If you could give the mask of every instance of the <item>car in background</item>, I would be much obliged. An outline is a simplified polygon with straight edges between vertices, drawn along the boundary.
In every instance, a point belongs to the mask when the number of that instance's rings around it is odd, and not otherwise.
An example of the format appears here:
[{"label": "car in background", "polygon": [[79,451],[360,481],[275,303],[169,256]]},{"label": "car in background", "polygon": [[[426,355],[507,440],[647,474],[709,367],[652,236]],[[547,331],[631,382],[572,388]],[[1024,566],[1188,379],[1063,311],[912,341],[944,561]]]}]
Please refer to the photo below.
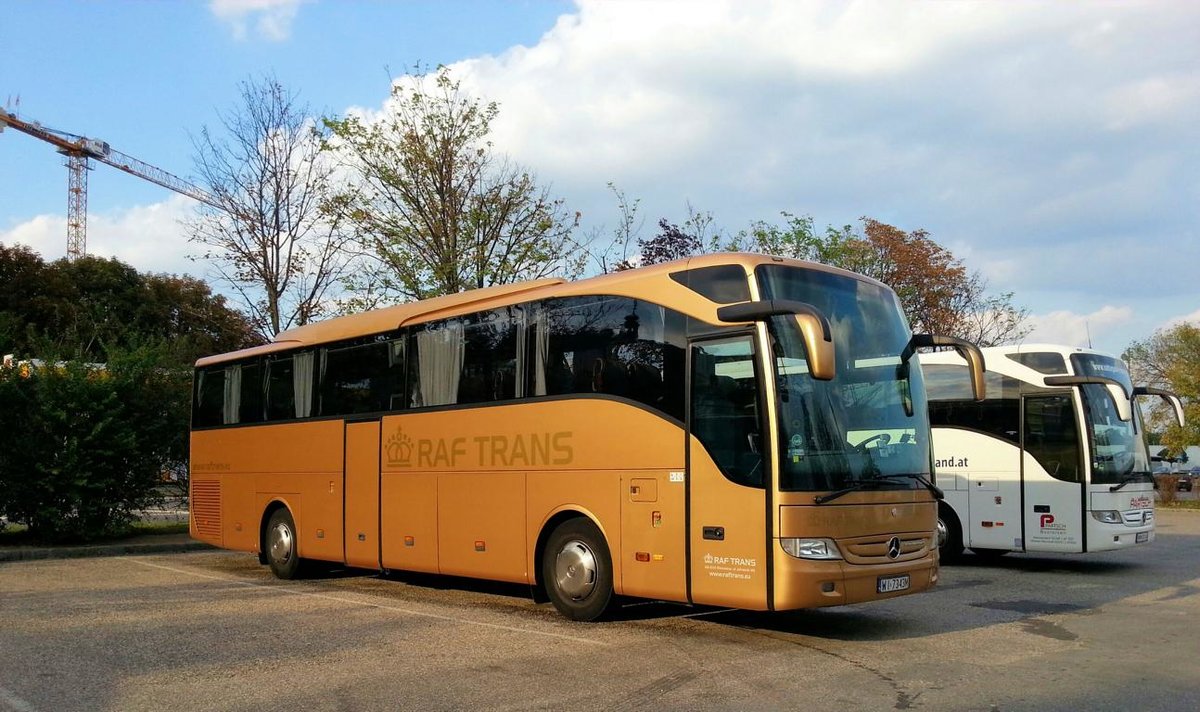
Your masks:
[{"label": "car in background", "polygon": [[1195,486],[1196,480],[1200,478],[1200,467],[1193,467],[1192,469],[1175,473],[1178,478],[1177,487],[1177,491],[1181,491],[1192,492]]}]

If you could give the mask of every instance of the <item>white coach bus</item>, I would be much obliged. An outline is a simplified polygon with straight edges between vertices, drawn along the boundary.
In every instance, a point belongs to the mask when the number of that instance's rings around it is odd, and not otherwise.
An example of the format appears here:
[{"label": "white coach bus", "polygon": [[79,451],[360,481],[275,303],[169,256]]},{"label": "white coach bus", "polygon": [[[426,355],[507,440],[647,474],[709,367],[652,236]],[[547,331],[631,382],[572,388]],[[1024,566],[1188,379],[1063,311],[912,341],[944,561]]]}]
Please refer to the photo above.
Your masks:
[{"label": "white coach bus", "polygon": [[939,505],[938,536],[943,560],[953,560],[967,547],[980,556],[996,556],[1010,552],[1053,552],[1076,553],[1117,549],[1154,541],[1154,499],[1151,462],[1137,396],[1157,396],[1167,401],[1182,425],[1182,405],[1175,395],[1151,388],[1133,386],[1128,369],[1120,359],[1090,349],[1042,344],[983,348],[986,364],[986,399],[977,402],[967,388],[966,363],[954,351],[920,354],[928,394],[937,484],[946,495]]}]

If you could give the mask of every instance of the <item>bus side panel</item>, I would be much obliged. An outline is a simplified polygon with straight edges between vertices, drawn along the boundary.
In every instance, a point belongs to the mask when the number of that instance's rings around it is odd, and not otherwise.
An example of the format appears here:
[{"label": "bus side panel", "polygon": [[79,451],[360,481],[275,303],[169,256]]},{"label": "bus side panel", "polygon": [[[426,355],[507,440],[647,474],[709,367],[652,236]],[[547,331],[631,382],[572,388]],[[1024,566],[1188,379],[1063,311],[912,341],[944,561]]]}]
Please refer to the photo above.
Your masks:
[{"label": "bus side panel", "polygon": [[441,573],[446,574],[524,583],[529,581],[524,563],[527,546],[525,531],[525,473],[483,472],[485,473],[438,474],[438,547]]},{"label": "bus side panel", "polygon": [[381,491],[381,529],[382,561],[384,568],[432,573],[439,573],[438,542],[438,474],[389,471],[382,474]]},{"label": "bus side panel", "polygon": [[1006,550],[1020,550],[1022,546],[1020,451],[1016,444],[999,438],[968,430],[951,428],[933,428],[937,485],[948,490],[957,489],[953,496],[947,491],[947,501],[953,506],[962,526],[964,546]]},{"label": "bus side panel", "polygon": [[376,569],[380,567],[379,511],[379,493],[380,425],[377,420],[347,424],[345,432],[346,457],[345,462],[345,563],[350,566]]},{"label": "bus side panel", "polygon": [[201,482],[220,482],[215,496],[220,500],[222,545],[226,548],[258,552],[259,528],[265,507],[273,500],[293,501],[298,498],[304,502],[303,512],[293,511],[298,537],[298,551],[303,557],[342,562],[342,487],[343,425],[341,421],[312,422],[197,431],[192,434],[192,470]]},{"label": "bus side panel", "polygon": [[691,554],[692,602],[699,604],[730,606],[750,610],[763,610],[767,608],[768,571],[766,542],[768,533],[764,490],[734,483],[725,477],[698,439],[692,437],[689,475],[691,492]]},{"label": "bus side panel", "polygon": [[680,601],[686,601],[685,502],[685,486],[682,472],[659,471],[630,474],[621,479],[621,554],[613,553],[623,561],[621,587],[624,595]]},{"label": "bus side panel", "polygon": [[553,471],[531,473],[528,477],[527,497],[528,519],[527,539],[529,543],[525,568],[529,570],[531,583],[539,561],[534,560],[536,542],[546,522],[557,513],[563,511],[574,511],[590,517],[596,522],[609,547],[613,568],[613,582],[616,593],[626,594],[622,587],[624,559],[620,554],[622,550],[621,524],[621,473],[610,471]]}]

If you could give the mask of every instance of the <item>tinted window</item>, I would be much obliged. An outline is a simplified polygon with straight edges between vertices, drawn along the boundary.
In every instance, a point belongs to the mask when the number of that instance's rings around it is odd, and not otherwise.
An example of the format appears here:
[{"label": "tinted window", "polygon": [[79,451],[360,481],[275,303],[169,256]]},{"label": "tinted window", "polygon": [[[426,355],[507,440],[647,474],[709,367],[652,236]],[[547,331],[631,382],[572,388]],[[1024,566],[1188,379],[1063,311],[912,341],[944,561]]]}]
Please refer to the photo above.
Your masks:
[{"label": "tinted window", "polygon": [[249,423],[262,422],[264,418],[264,393],[263,368],[260,363],[240,365],[240,399],[237,409],[238,417],[235,422],[242,423]]},{"label": "tinted window", "polygon": [[712,301],[723,304],[742,302],[750,299],[747,276],[743,268],[736,265],[719,265],[671,273],[670,277],[675,281],[702,295]]},{"label": "tinted window", "polygon": [[757,487],[764,486],[761,428],[758,405],[758,391],[752,341],[748,336],[693,345],[692,378],[692,432],[703,445],[727,478],[740,484]]},{"label": "tinted window", "polygon": [[990,371],[985,372],[987,395],[983,402],[973,400],[967,366],[956,365],[922,364],[927,391],[930,421],[932,426],[956,427],[980,431],[1015,443],[1019,442],[1020,383],[1015,379]]},{"label": "tinted window", "polygon": [[295,379],[293,358],[289,357],[276,359],[268,362],[267,397],[267,420],[273,420],[290,419],[296,417],[295,404]]},{"label": "tinted window", "polygon": [[1073,399],[1068,393],[1042,396],[1030,396],[1025,399],[1024,448],[1031,455],[1056,479],[1073,482],[1080,482],[1079,438]]},{"label": "tinted window", "polygon": [[410,345],[410,402],[414,407],[486,402],[514,399],[517,395],[517,334],[519,330],[520,308],[512,307],[431,323],[416,328]]},{"label": "tinted window", "polygon": [[404,398],[403,341],[393,340],[325,350],[323,359],[321,397],[321,415],[343,415],[384,411],[403,408]]},{"label": "tinted window", "polygon": [[193,427],[201,427],[219,425],[225,421],[223,417],[225,390],[225,368],[196,370],[196,382],[193,406]]},{"label": "tinted window", "polygon": [[1014,353],[1006,354],[1007,358],[1046,375],[1067,374],[1066,364],[1062,354],[1050,352],[1032,352],[1028,353]]},{"label": "tinted window", "polygon": [[528,391],[530,395],[559,395],[583,393],[603,393],[639,401],[679,420],[683,421],[684,359],[683,316],[650,302],[620,297],[579,297],[544,301],[531,319],[529,334],[532,368]]}]

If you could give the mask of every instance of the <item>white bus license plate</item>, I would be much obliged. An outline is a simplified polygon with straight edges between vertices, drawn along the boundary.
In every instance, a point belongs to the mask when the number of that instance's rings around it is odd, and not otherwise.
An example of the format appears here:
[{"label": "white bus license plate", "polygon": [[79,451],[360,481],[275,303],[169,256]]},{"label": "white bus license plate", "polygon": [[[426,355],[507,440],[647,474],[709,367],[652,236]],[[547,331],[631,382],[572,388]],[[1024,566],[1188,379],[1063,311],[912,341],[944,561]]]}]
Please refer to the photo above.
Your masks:
[{"label": "white bus license plate", "polygon": [[1149,537],[1149,532],[1140,532],[1135,534],[1135,543],[1144,543],[1148,541]]},{"label": "white bus license plate", "polygon": [[889,593],[908,589],[910,585],[910,577],[907,573],[902,575],[888,576],[879,577],[877,580],[877,593]]}]

